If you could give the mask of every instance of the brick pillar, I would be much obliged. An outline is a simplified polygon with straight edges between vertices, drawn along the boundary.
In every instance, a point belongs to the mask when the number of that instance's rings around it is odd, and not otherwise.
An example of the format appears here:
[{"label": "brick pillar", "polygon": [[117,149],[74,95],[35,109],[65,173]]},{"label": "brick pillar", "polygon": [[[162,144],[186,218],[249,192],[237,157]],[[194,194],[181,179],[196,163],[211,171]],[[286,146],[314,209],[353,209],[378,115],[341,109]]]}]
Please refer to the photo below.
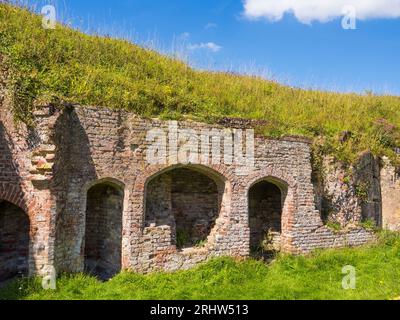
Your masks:
[{"label": "brick pillar", "polygon": [[31,211],[31,223],[34,229],[31,234],[33,265],[32,273],[43,275],[47,274],[54,265],[54,250],[55,228],[57,209],[57,195],[54,191],[53,175],[53,167],[56,156],[56,147],[52,140],[52,131],[58,116],[56,110],[51,107],[45,107],[39,109],[34,113],[36,122],[35,135],[36,144],[30,154],[31,164],[29,170],[29,174],[26,178],[27,183],[31,189],[30,192],[34,199],[35,204]]}]

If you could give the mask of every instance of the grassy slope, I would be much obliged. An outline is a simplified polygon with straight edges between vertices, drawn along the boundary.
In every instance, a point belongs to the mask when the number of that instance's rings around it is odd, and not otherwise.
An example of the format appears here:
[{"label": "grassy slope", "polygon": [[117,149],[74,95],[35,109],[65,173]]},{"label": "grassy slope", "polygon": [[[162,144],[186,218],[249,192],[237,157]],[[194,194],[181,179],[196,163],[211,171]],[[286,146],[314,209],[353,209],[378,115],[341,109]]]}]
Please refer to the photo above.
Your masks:
[{"label": "grassy slope", "polygon": [[[12,80],[10,87],[15,91],[14,104],[16,117],[28,121],[33,103],[61,101],[128,109],[142,115],[179,119],[184,117],[211,122],[222,117],[238,117],[268,120],[268,124],[258,130],[271,137],[286,134],[298,134],[311,137],[324,136],[324,150],[342,160],[354,160],[359,151],[370,149],[377,155],[386,154],[395,158],[391,148],[400,142],[399,128],[400,118],[400,97],[379,97],[371,95],[339,94],[294,89],[261,79],[230,74],[194,71],[183,63],[142,48],[127,42],[108,38],[89,36],[59,25],[55,30],[44,30],[41,26],[41,18],[21,9],[0,3],[0,54],[12,71]],[[338,137],[343,130],[353,131],[353,137],[343,145],[338,142]]]},{"label": "grassy slope", "polygon": [[[249,260],[238,262],[228,258],[214,260],[200,266],[196,269],[169,274],[159,273],[148,275],[140,275],[129,273],[122,273],[107,283],[101,283],[91,277],[83,275],[64,276],[59,279],[57,291],[43,291],[38,280],[15,282],[5,289],[0,289],[0,299],[169,299],[308,299],[393,299],[400,296],[400,238],[398,234],[382,234],[378,244],[359,248],[318,251],[307,257],[280,256],[272,265],[266,265],[259,261]],[[346,265],[353,265],[356,269],[356,290],[342,290],[342,268]]]}]

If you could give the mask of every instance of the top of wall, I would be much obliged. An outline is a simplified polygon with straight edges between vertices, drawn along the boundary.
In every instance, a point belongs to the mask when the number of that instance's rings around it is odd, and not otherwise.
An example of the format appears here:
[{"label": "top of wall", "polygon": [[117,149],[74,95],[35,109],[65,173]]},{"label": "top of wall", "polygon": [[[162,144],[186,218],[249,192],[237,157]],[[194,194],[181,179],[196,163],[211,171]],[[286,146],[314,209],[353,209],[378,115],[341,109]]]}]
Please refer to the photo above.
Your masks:
[{"label": "top of wall", "polygon": [[[260,126],[265,125],[266,121],[260,120],[225,117],[216,123],[208,123],[196,121],[190,119],[186,119],[177,121],[180,126],[189,127],[194,127],[205,126],[220,129],[228,128],[229,129],[240,129],[244,130],[249,129],[254,129],[256,137],[265,140],[285,141],[303,143],[308,145],[312,144],[313,140],[304,136],[292,135],[285,135],[281,137],[267,137],[258,133],[257,130]],[[66,109],[75,109],[80,110],[84,113],[88,111],[104,113],[110,115],[114,114],[117,117],[129,117],[135,119],[141,119],[157,123],[158,122],[164,122],[171,121],[153,117],[143,117],[135,113],[124,110],[118,110],[100,106],[85,106],[78,104],[65,104],[60,106],[46,105],[37,107],[33,113],[36,119],[45,118],[56,114]]]}]

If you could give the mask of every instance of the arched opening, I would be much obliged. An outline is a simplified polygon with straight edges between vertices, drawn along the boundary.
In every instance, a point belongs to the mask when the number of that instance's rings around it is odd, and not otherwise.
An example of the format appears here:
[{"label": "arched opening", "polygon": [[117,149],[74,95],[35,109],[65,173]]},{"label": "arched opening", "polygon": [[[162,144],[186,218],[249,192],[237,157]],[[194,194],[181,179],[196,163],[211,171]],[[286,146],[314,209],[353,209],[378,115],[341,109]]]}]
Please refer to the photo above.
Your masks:
[{"label": "arched opening", "polygon": [[275,184],[264,180],[257,183],[250,188],[248,196],[249,206],[250,247],[252,254],[256,256],[265,255],[280,249],[281,223],[284,196],[281,189]]},{"label": "arched opening", "polygon": [[145,223],[146,227],[168,226],[171,234],[170,243],[180,249],[194,247],[198,247],[205,244],[209,235],[213,228],[221,210],[221,205],[225,184],[220,179],[190,167],[174,168],[157,176],[148,183],[146,189],[146,206]]},{"label": "arched opening", "polygon": [[124,193],[121,187],[108,182],[102,182],[93,186],[87,191],[86,214],[85,237],[85,247],[84,251],[85,257],[85,271],[90,273],[104,280],[111,278],[121,270],[122,230],[122,218]]},{"label": "arched opening", "polygon": [[29,243],[30,223],[28,215],[19,207],[9,202],[0,199],[0,282],[19,276],[23,276],[28,274],[29,266]]}]

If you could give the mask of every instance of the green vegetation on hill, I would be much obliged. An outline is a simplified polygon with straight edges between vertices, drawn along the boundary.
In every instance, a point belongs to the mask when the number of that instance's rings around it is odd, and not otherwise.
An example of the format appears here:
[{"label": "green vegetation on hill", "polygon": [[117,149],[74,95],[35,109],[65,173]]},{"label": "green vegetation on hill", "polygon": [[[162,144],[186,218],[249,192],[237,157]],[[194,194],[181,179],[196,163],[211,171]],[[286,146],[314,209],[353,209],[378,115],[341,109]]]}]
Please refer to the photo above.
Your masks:
[{"label": "green vegetation on hill", "polygon": [[[0,7],[0,63],[6,64],[10,74],[9,88],[13,95],[13,105],[16,118],[28,122],[34,104],[67,102],[127,109],[141,115],[176,119],[187,118],[211,122],[223,117],[237,117],[266,120],[266,124],[259,128],[260,133],[276,137],[289,134],[303,135],[317,139],[323,147],[323,152],[329,153],[344,161],[354,161],[360,151],[371,150],[376,155],[387,155],[395,159],[393,148],[400,145],[400,97],[330,93],[295,89],[258,78],[233,74],[196,71],[179,61],[139,47],[129,42],[105,37],[90,36],[60,25],[54,30],[42,29],[41,18],[24,9],[14,7],[3,3]],[[350,131],[349,139],[339,141],[343,131]]]},{"label": "green vegetation on hill", "polygon": [[[57,283],[57,291],[47,291],[42,289],[40,279],[22,280],[14,282],[0,290],[0,299],[158,299],[306,299],[400,299],[400,235],[393,233],[380,234],[379,243],[363,247],[318,251],[307,257],[282,255],[269,265],[262,262],[253,260],[237,261],[227,258],[213,260],[192,270],[173,273],[158,273],[147,275],[141,275],[125,272],[104,283],[84,274],[61,276]],[[356,289],[343,290],[342,281],[347,274],[342,274],[342,268],[348,265],[355,267],[356,273]]]}]

